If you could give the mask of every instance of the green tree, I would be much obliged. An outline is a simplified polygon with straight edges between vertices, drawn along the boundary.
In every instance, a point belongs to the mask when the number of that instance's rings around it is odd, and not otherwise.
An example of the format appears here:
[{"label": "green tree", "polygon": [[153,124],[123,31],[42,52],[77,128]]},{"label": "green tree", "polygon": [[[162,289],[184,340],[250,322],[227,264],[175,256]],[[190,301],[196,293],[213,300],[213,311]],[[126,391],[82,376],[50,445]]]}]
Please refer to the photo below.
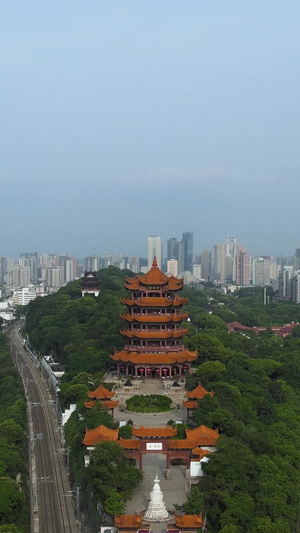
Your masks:
[{"label": "green tree", "polygon": [[141,481],[143,477],[142,471],[131,465],[127,457],[126,453],[117,443],[106,441],[97,445],[91,456],[90,463],[87,470],[88,476],[91,482],[92,490],[95,495],[97,501],[105,503],[113,491],[117,492],[124,500],[130,498],[134,489]]},{"label": "green tree", "polygon": [[217,360],[213,361],[207,361],[201,364],[197,369],[196,374],[204,384],[205,383],[216,381],[219,381],[222,377],[226,370],[226,365]]},{"label": "green tree", "polygon": [[16,481],[8,477],[2,477],[0,480],[0,520],[2,523],[7,522],[12,522],[15,516],[17,516],[24,503],[25,499],[24,493],[20,491],[20,489]]},{"label": "green tree", "polygon": [[124,514],[125,504],[124,506],[124,501],[121,495],[113,490],[107,499],[104,507],[106,512],[111,515],[114,516],[115,514],[120,515]]},{"label": "green tree", "polygon": [[118,437],[124,439],[131,439],[132,435],[132,426],[130,425],[125,425],[119,428],[119,430]]},{"label": "green tree", "polygon": [[76,385],[71,385],[66,392],[65,401],[71,403],[83,402],[87,397],[88,388],[86,385],[82,384],[74,384]]},{"label": "green tree", "polygon": [[0,526],[0,533],[23,533],[21,529],[20,529],[14,524],[8,524]]}]

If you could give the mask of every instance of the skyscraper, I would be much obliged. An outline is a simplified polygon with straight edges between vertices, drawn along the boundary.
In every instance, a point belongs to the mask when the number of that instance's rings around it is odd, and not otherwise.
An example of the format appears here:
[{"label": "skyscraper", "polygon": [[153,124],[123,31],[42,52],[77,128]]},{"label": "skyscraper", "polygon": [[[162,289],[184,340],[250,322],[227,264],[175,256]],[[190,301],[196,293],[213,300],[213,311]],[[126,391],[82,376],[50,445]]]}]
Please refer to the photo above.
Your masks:
[{"label": "skyscraper", "polygon": [[253,285],[264,285],[270,283],[270,266],[271,256],[255,256],[252,261],[252,281]]},{"label": "skyscraper", "polygon": [[36,252],[21,252],[20,255],[19,265],[25,267],[29,267],[30,269],[30,280],[34,283],[38,282],[37,281],[37,275],[38,257],[38,253]]},{"label": "skyscraper", "polygon": [[167,260],[176,259],[178,260],[178,242],[177,238],[173,238],[175,237],[168,239],[167,244]]},{"label": "skyscraper", "polygon": [[214,270],[216,279],[223,281],[231,282],[235,282],[237,277],[236,266],[236,257],[238,253],[242,250],[242,245],[239,244],[236,237],[227,237],[226,242],[224,243],[216,244],[214,247]]},{"label": "skyscraper", "polygon": [[204,280],[208,280],[211,272],[211,252],[207,250],[205,250],[200,254],[201,270],[201,275]]},{"label": "skyscraper", "polygon": [[240,251],[238,251],[235,257],[235,269],[236,277],[235,282],[236,280],[237,285],[244,286],[249,286],[251,282],[251,258],[248,252],[242,248]]},{"label": "skyscraper", "polygon": [[153,263],[154,257],[156,257],[157,265],[159,269],[161,269],[162,261],[162,251],[161,238],[157,236],[152,236],[148,237],[148,268],[151,268]]},{"label": "skyscraper", "polygon": [[183,235],[182,240],[183,244],[184,264],[183,266],[185,271],[193,272],[193,232],[184,232]]},{"label": "skyscraper", "polygon": [[282,297],[291,297],[292,295],[292,285],[291,281],[294,275],[294,271],[293,266],[284,266],[279,275],[279,296]]},{"label": "skyscraper", "polygon": [[98,271],[99,269],[99,256],[91,255],[93,256],[89,256],[84,259],[84,267],[85,271]]},{"label": "skyscraper", "polygon": [[214,245],[214,275],[216,280],[225,281],[227,276],[226,261],[226,254],[227,250],[226,243],[220,243]]},{"label": "skyscraper", "polygon": [[6,259],[4,257],[0,256],[0,286],[2,287],[4,283],[4,281],[6,270]]}]

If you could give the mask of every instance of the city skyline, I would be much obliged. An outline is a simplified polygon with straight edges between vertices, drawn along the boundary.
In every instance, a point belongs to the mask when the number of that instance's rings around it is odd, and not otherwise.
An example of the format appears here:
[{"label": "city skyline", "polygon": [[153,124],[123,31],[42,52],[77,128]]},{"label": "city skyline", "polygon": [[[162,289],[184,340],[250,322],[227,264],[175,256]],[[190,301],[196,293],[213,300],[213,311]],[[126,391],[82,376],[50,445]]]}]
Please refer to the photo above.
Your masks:
[{"label": "city skyline", "polygon": [[145,242],[148,235],[159,234],[164,241],[187,230],[194,231],[194,249],[200,251],[224,240],[224,234],[237,235],[251,254],[290,255],[298,245],[300,221],[298,203],[300,191],[299,168],[299,79],[296,60],[300,52],[298,1],[292,0],[286,10],[281,2],[254,0],[251,4],[228,2],[203,3],[193,0],[184,5],[179,0],[145,3],[126,0],[64,4],[53,0],[49,12],[32,0],[3,4],[0,25],[2,92],[0,105],[1,119],[1,219],[2,223],[1,254],[13,258],[24,246],[30,250],[69,250],[77,257],[119,251],[146,256]]},{"label": "city skyline", "polygon": [[[6,254],[3,248],[0,251],[0,257],[19,259],[22,255],[22,250],[27,250],[31,253],[35,253],[49,255],[60,255],[67,253],[81,261],[88,257],[95,257],[104,258],[106,254],[111,254],[115,259],[119,253],[127,257],[133,256],[137,256],[144,259],[148,259],[148,241],[149,237],[157,237],[161,239],[162,253],[162,260],[168,259],[168,241],[174,240],[178,241],[178,236],[168,236],[164,238],[159,234],[155,235],[153,234],[146,236],[145,235],[142,252],[136,250],[132,252],[125,249],[121,249],[115,246],[108,246],[105,250],[103,247],[100,251],[96,247],[88,253],[74,253],[70,246],[66,245],[64,249],[55,248],[50,250],[44,247],[40,249],[33,249],[23,246],[12,255]],[[294,243],[293,247],[286,254],[282,252],[276,253],[270,253],[267,246],[258,253],[253,253],[245,242],[240,239],[238,234],[234,233],[238,243],[244,247],[251,257],[256,257],[268,255],[274,258],[287,257],[291,257],[295,255],[295,250],[299,249],[299,241]],[[194,259],[205,251],[211,252],[213,258],[215,245],[221,244],[225,244],[230,235],[223,235],[217,242],[212,242],[206,247],[203,246],[199,248],[195,243],[199,240],[196,233],[192,230],[186,233],[192,233],[194,238],[193,255]],[[185,233],[181,230],[182,231],[178,233],[182,235]]]}]

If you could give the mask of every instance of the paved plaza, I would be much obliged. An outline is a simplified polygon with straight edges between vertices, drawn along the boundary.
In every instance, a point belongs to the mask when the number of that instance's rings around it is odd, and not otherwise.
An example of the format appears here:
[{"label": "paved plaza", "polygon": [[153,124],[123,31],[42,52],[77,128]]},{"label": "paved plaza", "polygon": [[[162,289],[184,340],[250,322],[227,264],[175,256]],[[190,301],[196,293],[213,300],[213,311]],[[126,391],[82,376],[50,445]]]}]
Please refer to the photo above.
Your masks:
[{"label": "paved plaza", "polygon": [[[127,502],[125,512],[127,514],[134,514],[143,508],[146,508],[153,488],[155,478],[157,473],[160,480],[160,485],[163,495],[164,501],[168,510],[174,511],[174,504],[181,505],[186,501],[188,493],[188,485],[186,477],[186,465],[174,466],[170,466],[170,479],[166,479],[166,456],[159,453],[150,453],[143,456],[143,467],[144,479],[135,491],[131,500]],[[186,409],[182,407],[182,401],[185,396],[184,386],[173,388],[159,379],[155,380],[144,380],[134,384],[130,387],[124,387],[116,377],[108,374],[105,378],[105,381],[115,382],[114,390],[116,394],[115,399],[121,399],[121,406],[123,401],[123,405],[125,399],[136,394],[162,394],[171,397],[177,408],[165,414],[139,414],[131,413],[116,408],[114,411],[114,418],[118,421],[125,421],[132,420],[135,426],[156,427],[164,427],[169,420],[173,420],[177,422],[186,422]],[[151,523],[151,530],[155,533],[160,533],[166,531],[166,523]]]},{"label": "paved plaza", "polygon": [[135,426],[157,427],[166,425],[169,420],[177,422],[186,422],[186,409],[181,405],[184,398],[186,399],[184,383],[179,388],[172,387],[173,380],[169,383],[159,379],[151,379],[132,382],[132,387],[125,387],[115,375],[108,372],[103,381],[114,383],[114,389],[115,395],[114,399],[119,400],[119,406],[125,405],[125,400],[134,395],[145,394],[160,394],[165,395],[171,398],[176,408],[169,412],[161,414],[139,414],[126,412],[126,409],[120,409],[117,407],[114,411],[114,419],[118,421],[125,421],[132,420]]},{"label": "paved plaza", "polygon": [[[146,508],[150,497],[150,493],[153,488],[155,478],[157,473],[160,480],[160,485],[163,495],[164,501],[168,510],[174,511],[174,504],[181,505],[186,501],[188,493],[187,485],[185,475],[186,465],[174,466],[170,466],[171,477],[168,481],[165,477],[166,465],[166,458],[163,454],[154,453],[143,456],[143,467],[144,479],[135,491],[131,500],[127,502],[125,514],[134,514],[142,508]],[[154,533],[160,533],[166,529],[166,523],[151,523],[150,527]]]}]

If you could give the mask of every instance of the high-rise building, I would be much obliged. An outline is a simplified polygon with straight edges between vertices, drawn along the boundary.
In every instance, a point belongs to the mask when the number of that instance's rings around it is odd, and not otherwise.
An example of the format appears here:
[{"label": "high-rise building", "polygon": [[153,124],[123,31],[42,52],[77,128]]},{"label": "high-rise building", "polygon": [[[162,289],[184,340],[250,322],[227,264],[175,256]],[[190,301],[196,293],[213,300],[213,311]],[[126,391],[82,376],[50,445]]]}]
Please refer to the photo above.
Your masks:
[{"label": "high-rise building", "polygon": [[100,268],[107,268],[112,265],[114,264],[114,260],[113,256],[111,252],[109,252],[105,254],[104,258],[101,258],[100,261]]},{"label": "high-rise building", "polygon": [[61,267],[51,267],[46,269],[46,278],[45,283],[47,290],[47,292],[51,292],[56,290],[62,286],[63,284],[63,267],[59,266]]},{"label": "high-rise building", "polygon": [[291,291],[292,299],[294,303],[299,304],[300,302],[300,270],[298,270],[295,274],[291,281]]},{"label": "high-rise building", "polygon": [[300,270],[300,248],[296,248],[295,253],[295,270]]},{"label": "high-rise building", "polygon": [[172,258],[173,259],[168,260],[167,263],[167,275],[172,275],[176,277],[178,276],[178,262],[177,260]]},{"label": "high-rise building", "polygon": [[237,243],[237,237],[227,237],[226,242],[224,243],[216,244],[214,247],[214,274],[216,279],[221,281],[234,282],[236,281],[236,256],[238,252],[242,249],[241,245]]},{"label": "high-rise building", "polygon": [[193,264],[194,260],[193,253],[193,232],[184,232],[182,238],[183,245],[184,263],[184,271],[187,271],[191,273],[193,272]]},{"label": "high-rise building", "polygon": [[30,267],[24,266],[17,266],[19,267],[14,267],[12,270],[12,281],[13,287],[27,287],[30,283]]},{"label": "high-rise building", "polygon": [[227,266],[226,260],[227,252],[227,248],[226,243],[220,243],[214,245],[214,276],[216,280],[221,281],[225,281],[227,278],[227,270],[226,266]]},{"label": "high-rise building", "polygon": [[84,259],[84,270],[87,271],[97,272],[98,271],[100,267],[99,262],[100,259],[99,256],[91,255],[93,256],[89,256]]},{"label": "high-rise building", "polygon": [[126,268],[127,266],[127,258],[125,257],[123,253],[118,253],[115,260],[114,265],[120,269],[122,270]]},{"label": "high-rise building", "polygon": [[280,272],[278,277],[279,285],[279,296],[283,298],[288,298],[292,297],[292,281],[294,274],[294,270],[293,266],[284,266],[282,270]]},{"label": "high-rise building", "polygon": [[0,284],[1,288],[3,286],[6,272],[6,259],[4,257],[0,256]]},{"label": "high-rise building", "polygon": [[75,275],[75,267],[74,262],[72,258],[65,260],[64,265],[63,272],[64,270],[64,283],[68,283],[74,280],[76,276]]},{"label": "high-rise building", "polygon": [[168,239],[167,244],[167,260],[174,259],[178,260],[178,242],[177,238],[171,237],[173,238]]},{"label": "high-rise building", "polygon": [[167,242],[167,258],[168,260],[173,259],[177,260],[178,264],[178,273],[179,275],[183,275],[184,271],[184,248],[183,241],[178,241],[177,238],[171,237]]},{"label": "high-rise building", "polygon": [[248,252],[242,248],[235,256],[235,267],[236,277],[235,281],[237,285],[242,286],[249,286],[251,283],[251,258]]},{"label": "high-rise building", "polygon": [[205,250],[200,254],[201,274],[202,279],[207,280],[205,281],[209,280],[209,279],[211,272],[211,252],[207,250]]},{"label": "high-rise building", "polygon": [[200,264],[194,264],[193,267],[193,274],[197,280],[199,280],[203,279],[202,272],[202,265]]},{"label": "high-rise building", "polygon": [[161,238],[157,236],[151,236],[149,237],[148,238],[148,268],[152,268],[151,267],[153,263],[154,257],[156,257],[157,265],[160,270],[162,266],[162,251]]},{"label": "high-rise building", "polygon": [[20,258],[19,262],[20,266],[27,267],[31,268],[30,269],[30,278],[31,282],[36,283],[37,283],[37,268],[39,263],[38,262],[38,253],[36,252],[21,252],[20,254]]},{"label": "high-rise building", "polygon": [[258,286],[268,284],[270,283],[270,266],[271,256],[255,256],[252,261],[252,284]]},{"label": "high-rise building", "polygon": [[178,255],[177,253],[178,267],[179,275],[183,275],[184,273],[184,246],[183,241],[179,241],[178,244]]},{"label": "high-rise building", "polygon": [[57,260],[53,260],[53,266],[57,266],[62,267],[62,284],[64,284],[74,280],[77,276],[77,263],[78,263],[77,259],[73,257],[68,253],[63,252],[63,253],[58,254]]},{"label": "high-rise building", "polygon": [[135,273],[139,273],[140,271],[140,257],[138,256],[129,256],[128,259],[127,268],[133,272]]}]

